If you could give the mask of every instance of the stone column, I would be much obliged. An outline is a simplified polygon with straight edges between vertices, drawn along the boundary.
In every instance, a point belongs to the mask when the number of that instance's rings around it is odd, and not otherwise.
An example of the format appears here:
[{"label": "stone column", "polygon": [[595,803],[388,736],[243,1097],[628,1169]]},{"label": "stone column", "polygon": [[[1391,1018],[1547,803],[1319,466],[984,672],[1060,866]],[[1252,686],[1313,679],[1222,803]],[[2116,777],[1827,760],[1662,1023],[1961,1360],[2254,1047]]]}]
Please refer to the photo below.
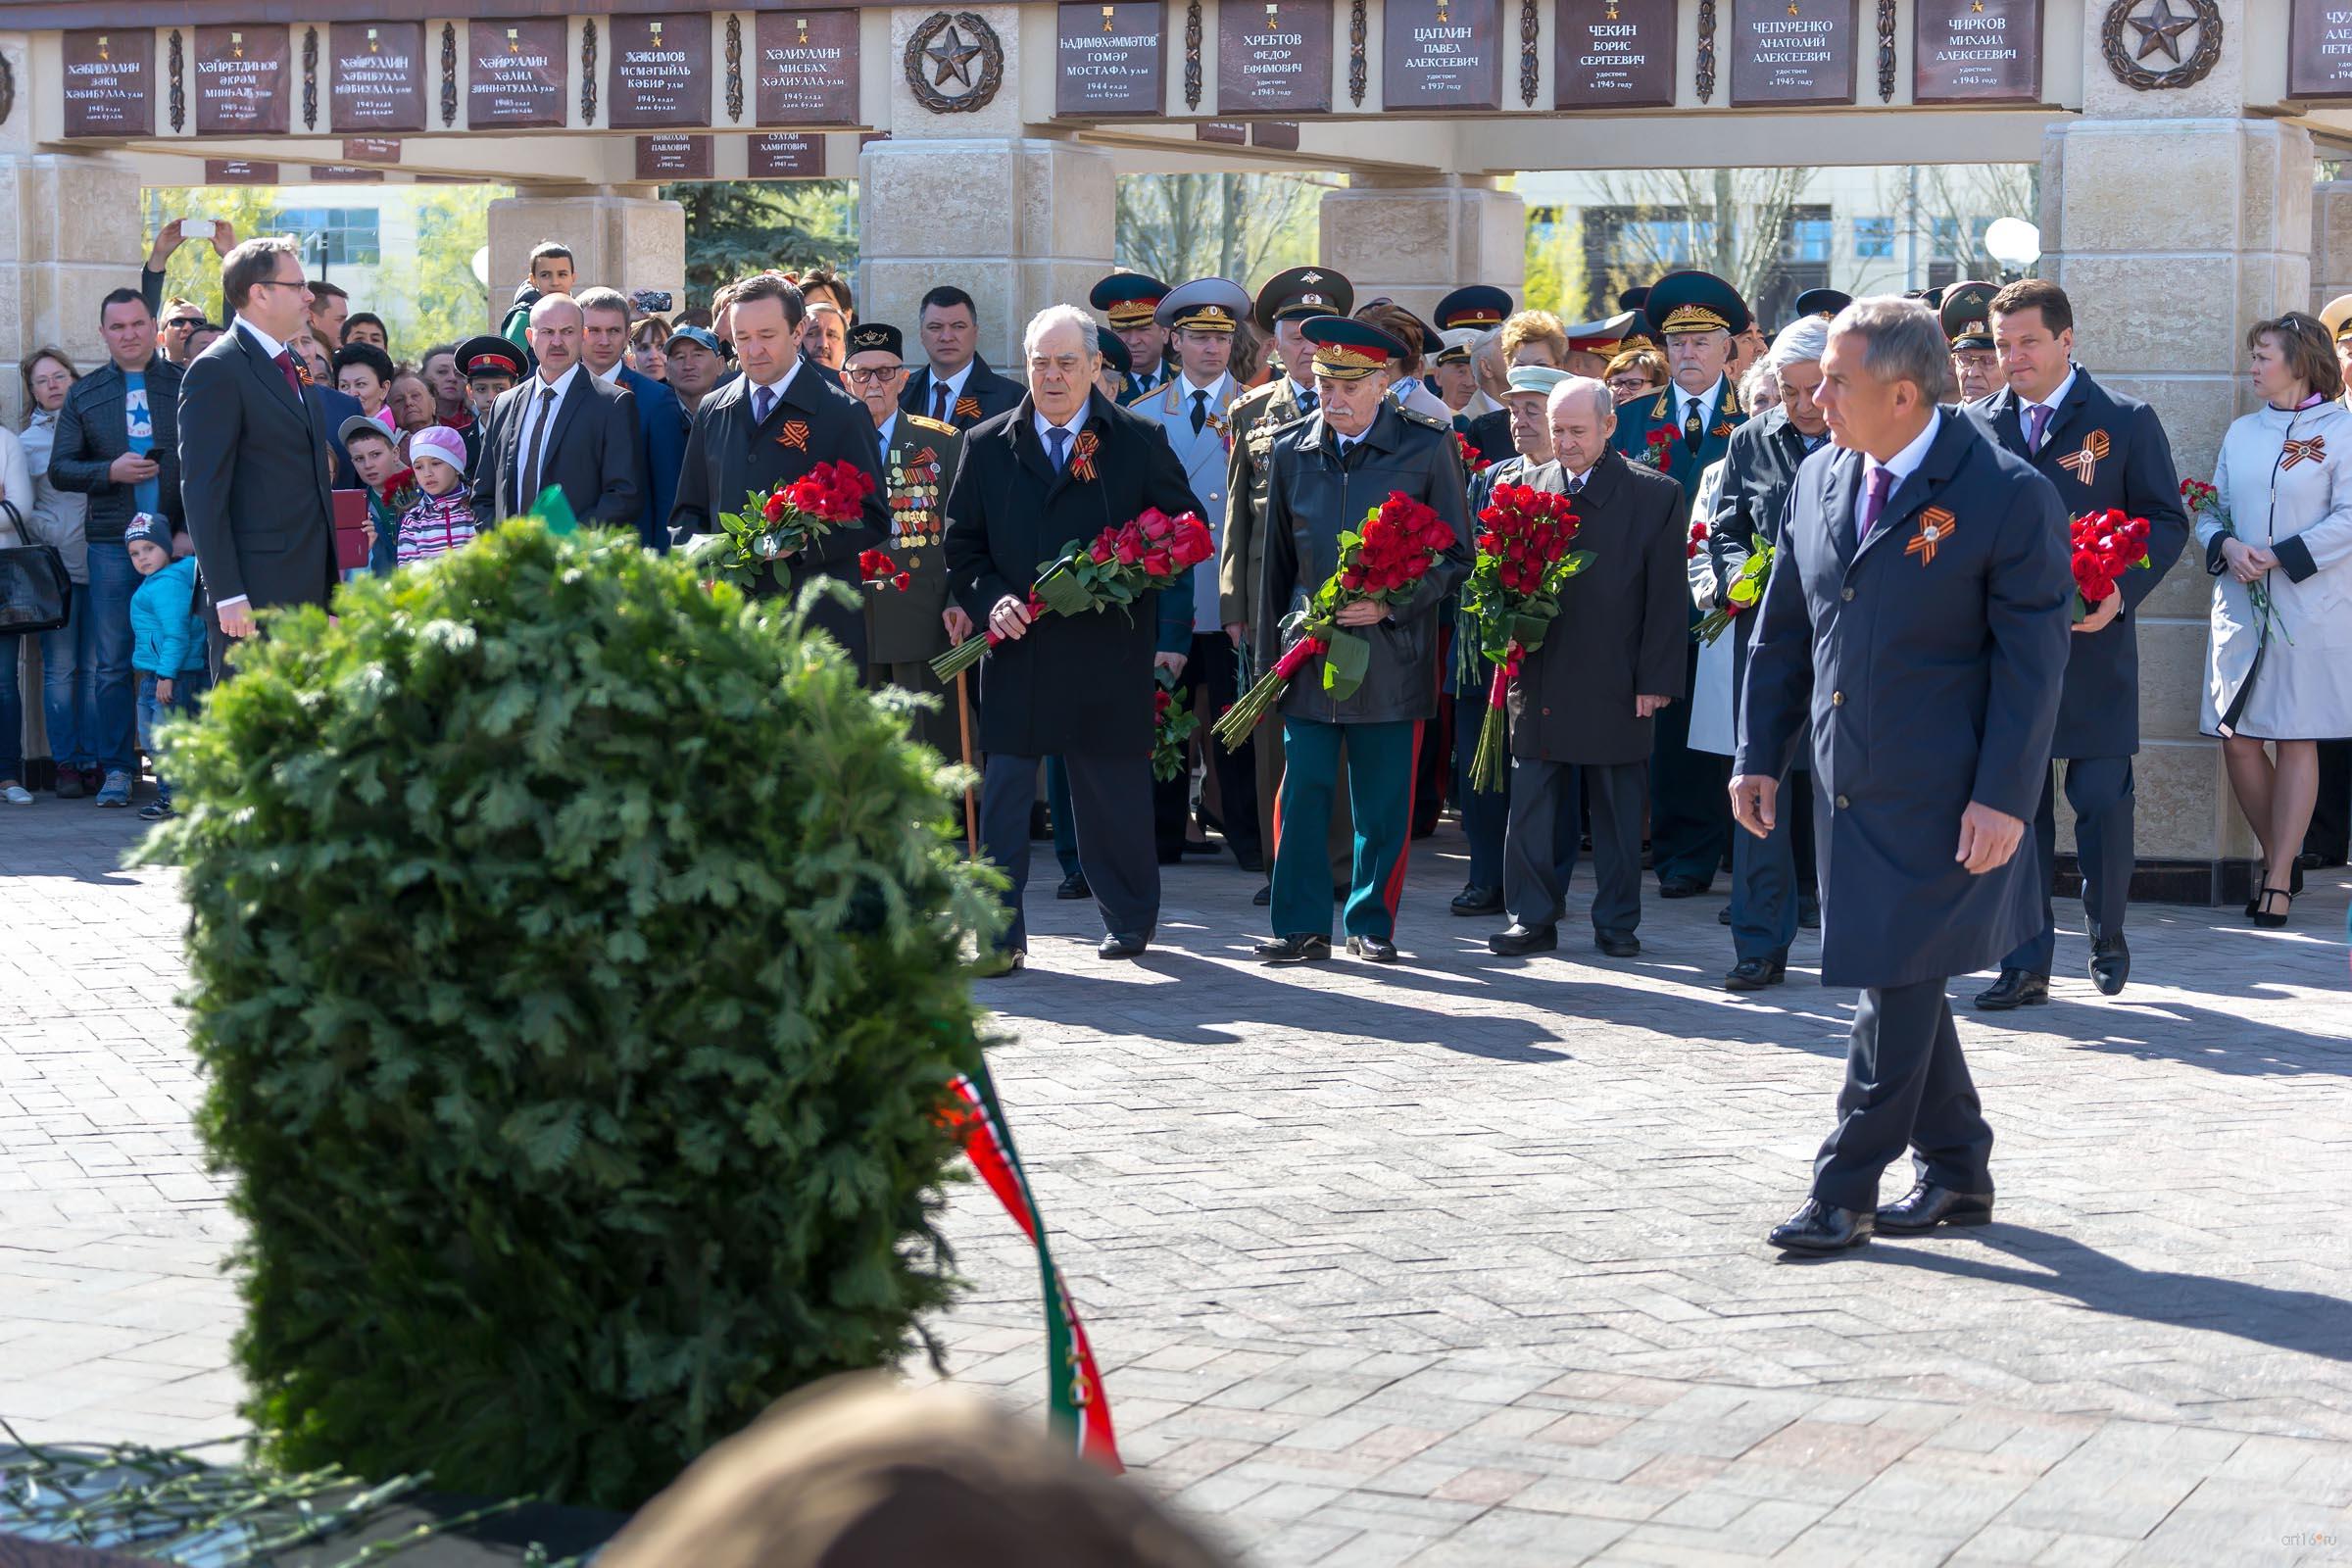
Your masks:
[{"label": "stone column", "polygon": [[682,307],[685,281],[685,220],[679,204],[655,198],[653,186],[603,186],[580,195],[523,195],[492,201],[488,213],[490,331],[511,307],[515,288],[528,276],[528,254],[543,240],[556,240],[573,251],[578,287],[604,285],[629,292],[645,289],[669,290]]},{"label": "stone column", "polygon": [[1525,203],[1516,194],[1497,189],[1494,177],[1470,175],[1380,175],[1350,174],[1348,189],[1326,192],[1320,204],[1318,260],[1349,278],[1359,302],[1384,294],[1426,319],[1439,299],[1455,287],[1474,282],[1503,287],[1517,299],[1524,297]]},{"label": "stone column", "polygon": [[[917,100],[901,72],[893,68],[888,138],[866,144],[859,157],[859,316],[902,327],[910,361],[920,363],[916,311],[924,292],[951,283],[971,293],[977,307],[980,356],[1001,371],[1019,377],[1021,329],[1036,312],[1058,302],[1084,307],[1091,287],[1113,267],[1115,188],[1111,154],[1059,136],[1031,134],[1020,119],[1021,32],[1018,7],[983,4],[971,10],[995,31],[1004,56],[1003,84],[990,102],[972,110],[939,113]],[[893,9],[890,60],[902,60],[909,36],[929,14],[923,7]]]},{"label": "stone column", "polygon": [[2352,180],[2336,180],[2315,185],[2313,196],[2312,277],[2311,308],[2315,313],[2332,299],[2352,291]]}]

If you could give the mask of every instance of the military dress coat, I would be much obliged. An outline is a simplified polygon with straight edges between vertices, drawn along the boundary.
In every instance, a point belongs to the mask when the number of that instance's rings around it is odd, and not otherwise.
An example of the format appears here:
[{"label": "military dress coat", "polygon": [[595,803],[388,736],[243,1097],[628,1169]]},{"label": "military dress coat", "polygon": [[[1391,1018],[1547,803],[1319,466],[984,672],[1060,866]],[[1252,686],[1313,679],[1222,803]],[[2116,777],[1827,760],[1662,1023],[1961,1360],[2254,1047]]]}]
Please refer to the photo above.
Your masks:
[{"label": "military dress coat", "polygon": [[1261,520],[1266,503],[1267,459],[1275,432],[1305,415],[1298,387],[1286,376],[1278,376],[1265,385],[1241,395],[1230,407],[1228,418],[1232,439],[1226,486],[1226,522],[1218,556],[1219,614],[1220,624],[1250,624],[1255,619],[1262,552]]},{"label": "military dress coat", "polygon": [[[1523,760],[1597,765],[1647,762],[1652,750],[1654,718],[1636,717],[1635,696],[1674,694],[1687,662],[1687,512],[1680,486],[1611,451],[1594,464],[1573,508],[1580,521],[1575,547],[1594,557],[1561,591],[1560,610],[1541,647],[1526,658],[1509,695],[1511,756]],[[1520,481],[1540,490],[1563,494],[1567,477],[1556,460],[1529,470]]]},{"label": "military dress coat", "polygon": [[[1035,407],[1029,399],[969,430],[948,501],[945,546],[950,592],[984,634],[990,612],[1006,595],[1025,601],[1040,570],[1073,541],[1088,541],[1154,507],[1170,514],[1200,510],[1161,430],[1093,392],[1079,440],[1091,434],[1098,445],[1083,464],[1076,456],[1057,473],[1035,427]],[[1186,652],[1190,630],[1160,617],[1157,593],[1148,593],[1133,607],[1037,618],[1023,637],[997,645],[981,665],[979,746],[991,755],[1149,757],[1153,739],[1152,658],[1155,651]]]},{"label": "military dress coat", "polygon": [[1343,457],[1320,412],[1278,430],[1270,441],[1260,592],[1250,634],[1257,669],[1269,669],[1287,647],[1282,622],[1293,611],[1302,609],[1338,567],[1338,536],[1358,526],[1395,491],[1429,505],[1453,530],[1454,542],[1440,554],[1407,598],[1379,622],[1349,630],[1371,642],[1371,664],[1358,691],[1342,703],[1323,692],[1319,661],[1293,682],[1279,709],[1288,717],[1325,723],[1365,723],[1427,720],[1437,711],[1440,608],[1469,571],[1473,561],[1464,477],[1451,426],[1383,401],[1370,425]]},{"label": "military dress coat", "polygon": [[1984,968],[2042,929],[2040,869],[2028,838],[2005,866],[1975,876],[1954,858],[1963,812],[1972,801],[2030,823],[2043,790],[2067,655],[2073,588],[2063,508],[2049,482],[1954,409],[1944,409],[1921,466],[1893,488],[1880,524],[1858,549],[1853,533],[1865,481],[1862,456],[1831,447],[1814,453],[1799,469],[1745,671],[1736,773],[1781,775],[1810,728],[1825,984],[1886,989]]},{"label": "military dress coat", "polygon": [[2071,517],[2113,509],[2149,521],[2148,568],[2127,570],[2118,581],[2123,606],[2113,622],[2098,632],[2072,637],[2052,755],[2062,759],[2128,757],[2138,752],[2137,610],[2180,556],[2189,531],[2170,443],[2153,410],[2143,402],[2110,393],[2078,368],[2036,455],[2029,455],[2019,400],[2008,388],[1969,406],[1966,412],[2006,449],[2030,463],[2055,487],[2067,515],[2060,524],[2064,544]]},{"label": "military dress coat", "polygon": [[886,664],[923,662],[946,652],[949,645],[943,614],[948,603],[948,577],[944,551],[945,506],[964,437],[952,425],[902,411],[896,416],[883,467],[890,531],[882,548],[912,580],[906,591],[880,582],[867,587],[866,619],[869,663]]},{"label": "military dress coat", "polygon": [[[1201,515],[1221,549],[1225,531],[1232,433],[1230,411],[1245,389],[1228,373],[1210,387],[1202,426],[1197,434],[1191,425],[1192,392],[1182,375],[1173,376],[1145,396],[1126,405],[1130,412],[1161,427],[1184,468],[1189,486],[1201,501]],[[1219,573],[1206,562],[1190,572],[1192,629],[1197,634],[1221,633]]]}]

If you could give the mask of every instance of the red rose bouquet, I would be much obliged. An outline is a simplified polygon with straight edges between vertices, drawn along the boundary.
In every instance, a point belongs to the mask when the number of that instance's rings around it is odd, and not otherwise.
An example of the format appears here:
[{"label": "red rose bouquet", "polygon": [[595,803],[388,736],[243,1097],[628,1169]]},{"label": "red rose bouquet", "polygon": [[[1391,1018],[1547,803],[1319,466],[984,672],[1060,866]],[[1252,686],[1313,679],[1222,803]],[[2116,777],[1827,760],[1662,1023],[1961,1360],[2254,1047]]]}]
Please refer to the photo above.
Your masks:
[{"label": "red rose bouquet", "polygon": [[1457,446],[1457,453],[1466,475],[1473,475],[1491,466],[1491,461],[1482,456],[1466,435],[1458,429],[1454,433]]},{"label": "red rose bouquet", "polygon": [[2072,568],[2080,599],[2073,619],[2082,622],[2113,592],[2124,570],[2149,566],[2147,544],[2150,526],[2145,518],[2129,517],[2118,509],[2076,516],[2071,523]]},{"label": "red rose bouquet", "polygon": [[1490,506],[1480,513],[1476,562],[1463,591],[1464,650],[1472,646],[1494,667],[1471,773],[1472,787],[1491,792],[1500,789],[1504,775],[1505,710],[1509,686],[1527,653],[1537,651],[1559,610],[1558,596],[1565,583],[1591,564],[1592,552],[1570,550],[1580,528],[1567,496],[1508,483],[1495,486]]},{"label": "red rose bouquet", "polygon": [[720,531],[696,545],[691,559],[706,578],[748,586],[774,561],[800,552],[833,528],[857,520],[875,483],[869,474],[850,462],[821,462],[800,478],[777,486],[764,496],[749,494],[744,512],[719,514]]},{"label": "red rose bouquet", "polygon": [[1672,463],[1672,445],[1681,438],[1680,430],[1656,428],[1648,431],[1645,437],[1645,449],[1640,460],[1661,472],[1666,470]]},{"label": "red rose bouquet", "polygon": [[1371,644],[1363,635],[1339,625],[1338,612],[1359,601],[1394,605],[1409,597],[1439,554],[1454,541],[1452,527],[1427,505],[1395,491],[1368,513],[1360,527],[1338,536],[1338,569],[1318,587],[1306,609],[1286,618],[1283,630],[1298,637],[1268,671],[1259,676],[1213,727],[1213,733],[1230,748],[1239,746],[1262,716],[1280,702],[1297,673],[1313,658],[1325,658],[1321,688],[1336,700],[1345,701],[1358,690],[1369,665]]},{"label": "red rose bouquet", "polygon": [[1170,782],[1185,774],[1188,765],[1187,749],[1200,721],[1189,703],[1186,689],[1176,684],[1176,677],[1164,668],[1155,668],[1154,724],[1152,762],[1152,776],[1159,782]]},{"label": "red rose bouquet", "polygon": [[[1124,612],[1150,590],[1170,586],[1180,573],[1214,555],[1214,541],[1205,523],[1194,513],[1170,515],[1152,507],[1121,526],[1104,528],[1091,544],[1071,543],[1054,560],[1043,564],[1026,604],[1032,619],[1048,613],[1071,615],[1117,606]],[[1002,639],[992,630],[983,636],[969,637],[931,662],[935,673],[945,682],[974,665]]]},{"label": "red rose bouquet", "polygon": [[876,549],[861,552],[858,558],[861,583],[906,592],[911,586],[911,574],[901,567],[886,552]]}]

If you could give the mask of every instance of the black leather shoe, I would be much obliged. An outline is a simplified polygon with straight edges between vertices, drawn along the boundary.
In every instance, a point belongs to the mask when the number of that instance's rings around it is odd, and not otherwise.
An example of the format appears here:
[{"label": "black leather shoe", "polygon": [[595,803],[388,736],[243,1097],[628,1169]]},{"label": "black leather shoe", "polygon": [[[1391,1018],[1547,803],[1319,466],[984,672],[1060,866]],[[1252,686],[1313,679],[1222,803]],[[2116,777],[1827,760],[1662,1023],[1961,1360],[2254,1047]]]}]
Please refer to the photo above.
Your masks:
[{"label": "black leather shoe", "polygon": [[2129,948],[2123,936],[2119,933],[2111,937],[2094,939],[2088,967],[2090,976],[2102,995],[2112,996],[2119,994],[2128,980],[2131,964]]},{"label": "black leather shoe", "polygon": [[1467,885],[1450,901],[1449,907],[1455,916],[1485,916],[1502,912],[1503,899],[1500,888]]},{"label": "black leather shoe", "polygon": [[1786,975],[1786,959],[1782,958],[1749,958],[1741,960],[1726,974],[1723,984],[1728,992],[1749,992],[1784,983]]},{"label": "black leather shoe", "polygon": [[1638,937],[1628,934],[1595,932],[1594,946],[1606,956],[1614,957],[1631,957],[1639,955],[1642,950]]},{"label": "black leather shoe", "polygon": [[2024,1006],[2047,1004],[2049,998],[2047,976],[2034,974],[2021,969],[2003,968],[1992,986],[1975,997],[1974,1005],[1978,1010],[1996,1011],[2009,1010]]},{"label": "black leather shoe", "polygon": [[1665,899],[1686,899],[1706,893],[1710,886],[1709,882],[1689,878],[1672,878],[1661,882],[1660,896]]},{"label": "black leather shoe", "polygon": [[1819,900],[1812,896],[1800,896],[1798,907],[1798,922],[1801,930],[1819,930],[1821,922]]},{"label": "black leather shoe", "polygon": [[1992,1216],[1993,1194],[1963,1194],[1922,1179],[1900,1201],[1877,1208],[1875,1219],[1877,1231],[1891,1235],[1912,1235],[1926,1233],[1940,1225],[1973,1226],[1988,1224]]},{"label": "black leather shoe", "polygon": [[1268,906],[1270,903],[1271,886],[1269,882],[1260,887],[1252,897],[1251,902],[1254,906]]},{"label": "black leather shoe", "polygon": [[1320,935],[1294,935],[1255,945],[1254,954],[1261,961],[1269,965],[1283,965],[1330,959],[1331,944],[1327,937]]},{"label": "black leather shoe", "polygon": [[1141,933],[1107,933],[1099,945],[1098,956],[1104,959],[1117,959],[1139,957],[1148,948],[1153,932],[1148,929]]},{"label": "black leather shoe", "polygon": [[1261,849],[1253,845],[1236,847],[1234,851],[1239,867],[1249,873],[1264,874],[1265,865]]},{"label": "black leather shoe", "polygon": [[1212,857],[1220,855],[1222,851],[1218,845],[1205,840],[1195,840],[1188,838],[1183,842],[1181,853],[1186,856],[1202,857]]},{"label": "black leather shoe", "polygon": [[1062,901],[1084,900],[1092,897],[1090,885],[1082,873],[1072,873],[1061,880],[1057,887],[1055,897]]},{"label": "black leather shoe", "polygon": [[1730,926],[1732,918],[1728,903],[1718,913],[1716,921],[1719,925]]},{"label": "black leather shoe", "polygon": [[1769,1233],[1769,1244],[1782,1250],[1811,1253],[1833,1253],[1867,1243],[1875,1231],[1875,1215],[1869,1211],[1847,1209],[1826,1204],[1815,1199],[1810,1199],[1788,1219]]},{"label": "black leather shoe", "polygon": [[1347,950],[1350,956],[1360,957],[1369,962],[1388,964],[1398,962],[1398,951],[1391,940],[1369,936],[1349,936],[1347,940]]},{"label": "black leather shoe", "polygon": [[1557,951],[1557,924],[1529,927],[1515,921],[1506,930],[1490,938],[1488,946],[1493,954],[1502,956],[1520,956],[1535,953]]}]

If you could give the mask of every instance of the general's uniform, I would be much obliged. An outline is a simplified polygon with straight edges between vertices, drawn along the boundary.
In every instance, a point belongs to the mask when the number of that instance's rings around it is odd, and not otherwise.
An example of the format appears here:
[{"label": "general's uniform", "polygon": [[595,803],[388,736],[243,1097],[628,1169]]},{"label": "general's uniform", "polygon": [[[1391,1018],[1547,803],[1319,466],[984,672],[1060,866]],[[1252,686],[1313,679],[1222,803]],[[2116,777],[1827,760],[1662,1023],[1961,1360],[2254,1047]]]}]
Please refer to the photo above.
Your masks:
[{"label": "general's uniform", "polygon": [[[1090,290],[1089,305],[1103,314],[1113,334],[1164,323],[1155,321],[1160,304],[1172,292],[1168,284],[1148,274],[1122,270],[1107,274]],[[1131,407],[1172,378],[1163,330],[1160,350],[1146,364],[1129,363],[1120,373],[1122,385],[1116,401]]]},{"label": "general's uniform", "polygon": [[[2149,521],[2148,568],[2127,570],[2118,582],[2123,607],[2114,621],[2097,633],[2071,635],[2051,757],[2062,761],[2083,881],[2083,904],[2092,941],[2121,938],[2133,864],[2133,757],[2139,748],[2136,610],[2177,562],[2189,532],[2170,444],[2153,410],[2139,401],[2111,394],[2078,367],[2054,394],[2055,413],[2038,418],[2008,389],[1969,408],[1968,414],[1988,436],[2031,465],[2055,488],[2067,517],[2113,509]],[[2002,968],[2046,978],[2052,968],[2056,933],[2049,898],[2055,861],[2054,778],[2047,764],[2033,823],[2033,844],[2040,890],[2040,926],[2002,960]],[[2069,551],[2067,518],[2060,518],[2059,544]]]},{"label": "general's uniform", "polygon": [[2049,483],[1957,414],[1944,413],[1878,477],[1860,454],[1825,449],[1800,466],[1746,666],[1738,772],[1780,777],[1810,731],[1823,909],[1823,983],[1864,988],[1852,1033],[1838,1124],[1817,1156],[1812,1196],[1820,1204],[1866,1212],[1874,1206],[1882,1169],[1911,1145],[1924,1178],[1958,1194],[1990,1195],[1990,1133],[1967,1070],[1945,993],[1948,976],[1979,968],[2037,928],[2037,870],[2023,846],[2006,865],[1975,876],[1953,858],[1964,810],[1972,801],[2016,817],[2030,817],[2045,766],[2066,661],[2071,582],[2063,509]]},{"label": "general's uniform", "polygon": [[869,684],[888,684],[938,698],[938,706],[915,718],[914,734],[950,759],[960,756],[960,726],[955,688],[938,680],[929,663],[950,648],[943,616],[949,603],[945,553],[945,503],[956,471],[964,436],[952,425],[901,411],[877,436],[890,532],[882,547],[912,582],[904,593],[887,583],[867,584],[865,613]]}]

